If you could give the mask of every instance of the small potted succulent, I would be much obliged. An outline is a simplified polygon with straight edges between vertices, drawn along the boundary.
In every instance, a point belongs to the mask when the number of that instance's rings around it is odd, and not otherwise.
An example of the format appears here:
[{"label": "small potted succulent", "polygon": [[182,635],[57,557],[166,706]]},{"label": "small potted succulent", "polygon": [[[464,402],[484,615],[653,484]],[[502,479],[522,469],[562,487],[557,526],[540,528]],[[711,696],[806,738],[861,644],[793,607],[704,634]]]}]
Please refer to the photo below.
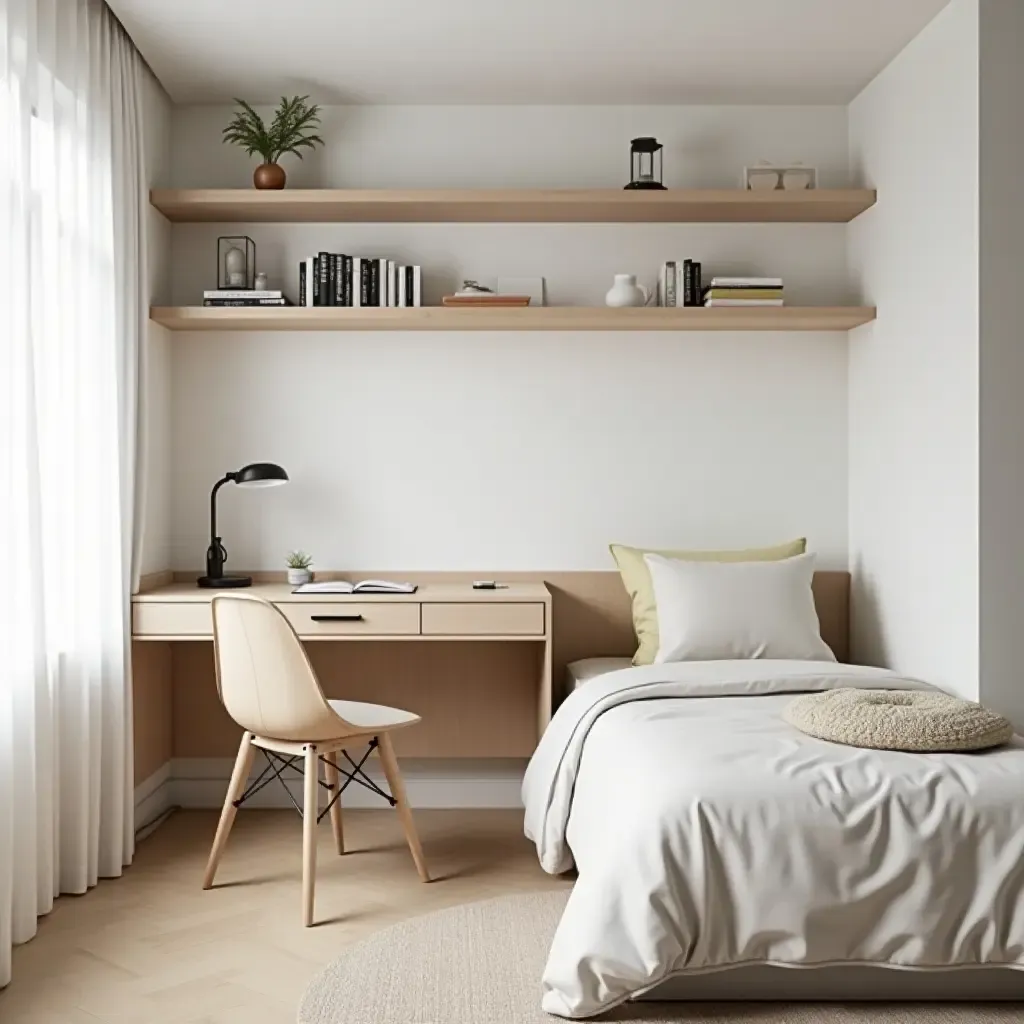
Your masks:
[{"label": "small potted succulent", "polygon": [[312,581],[314,575],[310,569],[312,558],[308,553],[300,550],[289,552],[286,560],[287,568],[287,577],[289,585],[299,586]]},{"label": "small potted succulent", "polygon": [[284,189],[287,175],[278,162],[283,153],[291,153],[302,159],[302,148],[312,149],[325,143],[316,132],[320,122],[318,105],[308,103],[309,96],[295,96],[290,98],[283,97],[269,127],[249,103],[236,98],[238,106],[233,120],[222,132],[223,142],[237,145],[244,149],[248,155],[259,154],[264,162],[254,170],[253,181],[256,189]]}]

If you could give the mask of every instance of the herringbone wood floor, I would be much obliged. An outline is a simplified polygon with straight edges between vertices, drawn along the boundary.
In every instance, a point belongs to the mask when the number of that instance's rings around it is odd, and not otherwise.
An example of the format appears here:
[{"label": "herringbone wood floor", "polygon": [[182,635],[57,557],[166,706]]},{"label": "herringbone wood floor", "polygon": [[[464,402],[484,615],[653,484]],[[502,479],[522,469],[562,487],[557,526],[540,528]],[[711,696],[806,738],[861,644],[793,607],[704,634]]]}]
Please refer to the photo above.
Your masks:
[{"label": "herringbone wood floor", "polygon": [[541,872],[532,847],[522,836],[521,811],[418,811],[416,817],[434,883],[420,884],[393,811],[350,811],[345,814],[346,856],[336,856],[327,820],[319,828],[316,928],[300,927],[301,822],[291,810],[240,812],[213,891],[201,891],[201,876],[216,824],[215,812],[179,811],[138,847],[134,864],[121,879],[105,881],[84,897],[61,897],[34,940],[14,950],[14,982],[0,993],[0,1022],[12,1024],[294,1024],[299,997],[313,974],[348,944],[401,919],[451,905],[503,894],[567,885]]}]

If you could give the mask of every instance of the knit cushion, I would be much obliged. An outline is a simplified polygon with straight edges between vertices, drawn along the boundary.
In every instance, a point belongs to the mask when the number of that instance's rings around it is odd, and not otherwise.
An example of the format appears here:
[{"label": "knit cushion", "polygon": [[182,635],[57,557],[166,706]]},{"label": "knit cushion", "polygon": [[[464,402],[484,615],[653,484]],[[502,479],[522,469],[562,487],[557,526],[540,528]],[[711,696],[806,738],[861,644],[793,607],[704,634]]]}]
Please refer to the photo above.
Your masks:
[{"label": "knit cushion", "polygon": [[938,692],[867,690],[842,688],[799,696],[784,709],[783,719],[807,734],[835,742],[867,748],[923,752],[979,750],[1003,744],[1011,738],[1014,730],[1008,720],[978,704]]}]

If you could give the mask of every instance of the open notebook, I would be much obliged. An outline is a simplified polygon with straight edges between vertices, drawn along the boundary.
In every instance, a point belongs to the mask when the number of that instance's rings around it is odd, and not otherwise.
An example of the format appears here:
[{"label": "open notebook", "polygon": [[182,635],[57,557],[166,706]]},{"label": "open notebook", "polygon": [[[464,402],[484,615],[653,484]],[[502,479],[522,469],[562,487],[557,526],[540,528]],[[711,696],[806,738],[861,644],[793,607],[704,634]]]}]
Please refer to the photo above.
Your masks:
[{"label": "open notebook", "polygon": [[300,595],[307,594],[311,595],[336,594],[411,594],[416,592],[417,586],[411,583],[382,580],[365,580],[354,583],[342,580],[332,580],[333,581],[313,582],[303,584],[294,589],[291,593]]}]

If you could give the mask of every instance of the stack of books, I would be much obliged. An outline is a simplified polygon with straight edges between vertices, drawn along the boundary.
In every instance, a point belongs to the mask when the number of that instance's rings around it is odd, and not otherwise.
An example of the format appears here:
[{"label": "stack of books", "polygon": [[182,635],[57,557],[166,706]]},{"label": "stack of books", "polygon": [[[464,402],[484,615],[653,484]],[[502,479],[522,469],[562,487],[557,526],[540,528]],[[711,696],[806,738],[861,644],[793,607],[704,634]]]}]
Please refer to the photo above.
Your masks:
[{"label": "stack of books", "polygon": [[299,304],[304,306],[367,307],[420,307],[422,303],[421,288],[421,267],[400,265],[390,260],[320,252],[317,256],[308,258],[299,263]]},{"label": "stack of books", "polygon": [[679,261],[668,261],[663,265],[659,283],[659,305],[676,307],[691,306],[700,307],[702,294],[701,279],[702,271],[700,262],[688,259]]},{"label": "stack of books", "polygon": [[217,289],[204,291],[204,300],[203,305],[209,307],[247,307],[280,306],[290,305],[289,301],[280,290],[249,290],[231,290]]},{"label": "stack of books", "polygon": [[704,293],[704,306],[710,308],[758,306],[783,306],[783,282],[782,278],[762,277],[715,277]]}]

